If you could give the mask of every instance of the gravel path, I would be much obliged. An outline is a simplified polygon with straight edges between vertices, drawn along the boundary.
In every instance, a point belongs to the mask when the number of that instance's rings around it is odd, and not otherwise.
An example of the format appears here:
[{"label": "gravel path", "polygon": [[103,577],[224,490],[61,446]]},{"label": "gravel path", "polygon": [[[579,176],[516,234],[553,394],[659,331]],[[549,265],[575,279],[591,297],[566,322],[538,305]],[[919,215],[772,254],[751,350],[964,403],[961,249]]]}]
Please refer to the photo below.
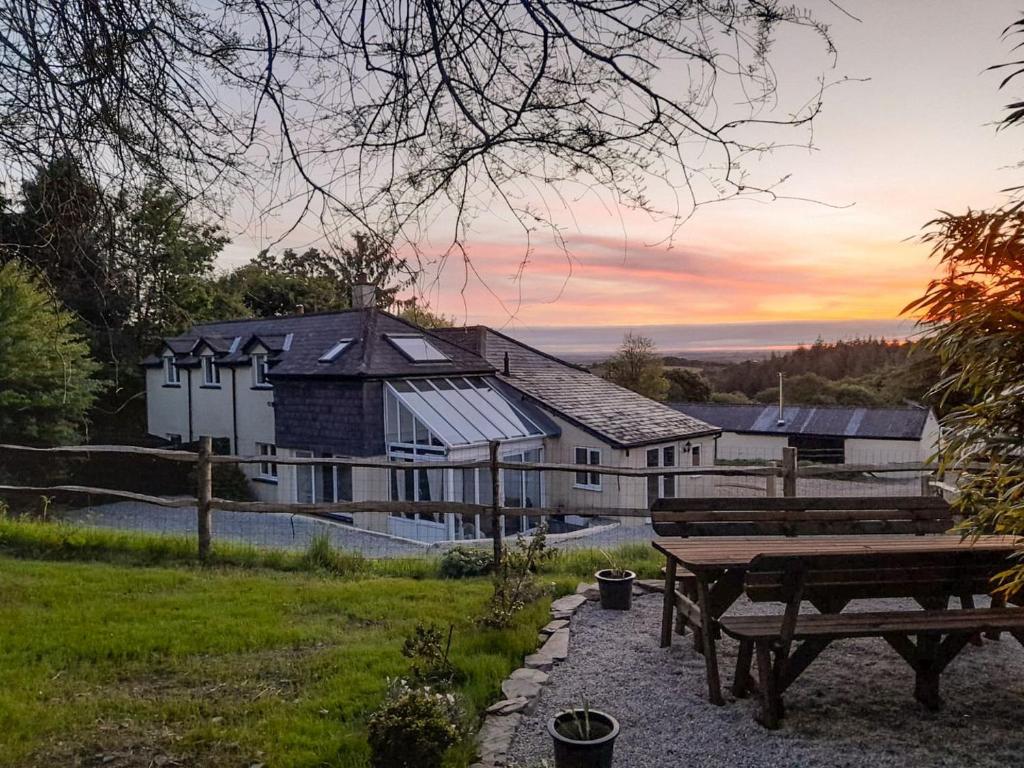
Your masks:
[{"label": "gravel path", "polygon": [[[827,649],[786,694],[787,716],[780,731],[770,732],[757,725],[751,716],[753,700],[734,700],[726,690],[727,706],[715,707],[706,700],[703,661],[693,650],[690,635],[676,638],[671,649],[658,648],[661,594],[637,596],[631,613],[604,611],[589,601],[573,620],[569,659],[554,669],[534,715],[522,719],[511,752],[516,768],[538,767],[551,758],[551,743],[544,724],[555,712],[584,701],[619,718],[622,730],[616,744],[616,766],[623,768],[842,768],[957,768],[964,766],[1003,768],[1023,763],[1024,733],[1024,650],[1012,637],[966,649],[950,666],[941,679],[946,708],[938,714],[926,712],[913,698],[913,675],[909,667],[881,640],[843,641]],[[731,682],[737,644],[727,639],[722,642],[720,658],[724,681]],[[736,605],[738,611],[754,611],[749,603]],[[879,609],[865,601],[862,610]]]}]

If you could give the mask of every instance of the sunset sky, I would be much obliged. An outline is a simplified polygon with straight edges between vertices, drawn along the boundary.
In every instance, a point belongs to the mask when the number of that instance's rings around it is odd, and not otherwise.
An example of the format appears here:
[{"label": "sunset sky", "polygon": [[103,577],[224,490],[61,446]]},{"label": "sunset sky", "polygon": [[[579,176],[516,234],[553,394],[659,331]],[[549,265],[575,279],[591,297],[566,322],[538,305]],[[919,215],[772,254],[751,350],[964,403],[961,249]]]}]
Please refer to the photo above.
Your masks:
[{"label": "sunset sky", "polygon": [[[619,210],[595,194],[577,200],[563,232],[572,258],[543,236],[538,236],[523,274],[514,276],[526,250],[522,231],[501,215],[478,217],[468,240],[476,276],[455,261],[425,276],[421,290],[435,308],[470,323],[481,322],[512,329],[547,326],[604,326],[891,319],[923,289],[932,271],[925,248],[913,240],[936,211],[993,206],[1006,198],[998,190],[1021,182],[1023,173],[1010,167],[1021,154],[1021,133],[997,133],[994,124],[1009,96],[997,90],[999,76],[984,69],[1010,58],[1012,42],[1000,39],[1001,30],[1017,17],[1018,4],[999,0],[850,0],[842,4],[861,21],[849,18],[822,1],[820,18],[829,23],[839,56],[835,68],[825,73],[831,80],[852,79],[827,92],[824,111],[814,124],[814,149],[779,150],[756,171],[768,178],[792,174],[780,192],[816,202],[735,200],[703,208],[666,244],[669,226],[642,214]],[[781,89],[817,73],[828,63],[820,44],[778,42],[776,60]],[[254,231],[235,231],[224,265],[241,263],[264,243]],[[427,232],[421,245],[427,254],[446,234]],[[283,243],[303,246],[311,240],[302,230]]]}]

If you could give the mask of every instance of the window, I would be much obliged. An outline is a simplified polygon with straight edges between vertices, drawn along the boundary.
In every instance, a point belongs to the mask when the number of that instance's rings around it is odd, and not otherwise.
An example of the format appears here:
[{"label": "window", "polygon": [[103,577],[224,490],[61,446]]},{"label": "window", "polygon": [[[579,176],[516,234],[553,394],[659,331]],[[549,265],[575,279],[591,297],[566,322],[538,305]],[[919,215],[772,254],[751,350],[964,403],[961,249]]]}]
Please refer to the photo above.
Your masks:
[{"label": "window", "polygon": [[694,445],[691,450],[691,466],[701,466],[701,450],[699,445]]},{"label": "window", "polygon": [[[258,466],[258,478],[263,480],[276,481],[278,476],[277,464],[270,461],[262,461]],[[256,443],[259,456],[271,457],[276,456],[276,447],[274,444],[262,443]]]},{"label": "window", "polygon": [[181,446],[182,442],[182,438],[180,434],[169,433],[165,436],[168,442],[172,448],[177,448]]},{"label": "window", "polygon": [[[648,507],[655,500],[659,498],[671,498],[676,496],[676,478],[672,475],[647,475],[647,485]],[[667,447],[649,449],[646,454],[646,467],[676,467],[676,451],[675,446],[665,446]]]},{"label": "window", "polygon": [[387,340],[412,362],[446,362],[451,359],[439,350],[422,336],[409,336],[386,334]]},{"label": "window", "polygon": [[207,355],[202,357],[203,385],[210,387],[219,387],[221,383],[219,368],[212,355]]},{"label": "window", "polygon": [[320,357],[318,362],[323,363],[329,363],[334,361],[347,347],[352,341],[351,339],[343,339],[340,340]]},{"label": "window", "polygon": [[[543,506],[541,472],[533,470],[502,469],[501,489],[503,496],[503,507],[525,509],[539,508]],[[543,518],[533,515],[506,515],[505,520],[505,531],[507,535],[526,532],[540,523]],[[502,461],[513,463],[539,463],[541,459],[541,449],[531,449],[519,453],[503,455]]]},{"label": "window", "polygon": [[[446,499],[445,486],[445,469],[418,469],[391,469],[391,496],[393,501],[442,501]],[[415,461],[430,460],[430,456],[403,459],[392,455],[389,460],[399,463]],[[443,456],[433,457],[443,461]],[[421,519],[427,519],[420,513],[415,514],[421,514]]]},{"label": "window", "polygon": [[[575,487],[591,490],[601,490],[601,477],[599,473],[590,471],[578,471],[575,475]],[[577,447],[575,450],[575,463],[578,465],[600,465],[601,461],[601,453],[599,449]]]},{"label": "window", "polygon": [[265,387],[269,386],[267,375],[268,366],[266,353],[255,353],[251,355],[251,361],[253,380],[253,385],[257,387]]},{"label": "window", "polygon": [[163,357],[165,384],[171,386],[180,386],[180,372],[176,365],[172,354],[168,354]]},{"label": "window", "polygon": [[[319,477],[318,483],[320,490],[319,501],[334,502],[353,501],[352,484],[352,467],[341,465],[322,465],[317,467],[317,473]],[[324,458],[331,458],[333,454],[325,453]]]}]

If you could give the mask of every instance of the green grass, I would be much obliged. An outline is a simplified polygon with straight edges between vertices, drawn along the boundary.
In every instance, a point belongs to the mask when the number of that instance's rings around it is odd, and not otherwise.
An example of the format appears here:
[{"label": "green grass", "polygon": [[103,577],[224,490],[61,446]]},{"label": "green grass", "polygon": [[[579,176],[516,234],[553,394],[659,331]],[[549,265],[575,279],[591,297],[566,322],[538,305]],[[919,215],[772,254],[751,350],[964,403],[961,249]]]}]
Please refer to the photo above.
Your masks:
[{"label": "green grass", "polygon": [[[547,603],[538,603],[522,613],[516,627],[503,632],[480,629],[473,625],[491,590],[487,579],[455,581],[369,576],[348,579],[305,573],[293,560],[243,563],[249,568],[165,564],[185,558],[185,545],[168,542],[157,545],[108,533],[101,539],[70,539],[59,549],[68,560],[0,557],[0,766],[94,765],[147,766],[163,754],[183,765],[367,766],[364,719],[381,700],[388,676],[403,675],[408,663],[400,654],[402,641],[418,621],[456,624],[452,660],[466,676],[462,692],[474,713],[497,697],[499,681],[536,646],[536,630],[547,618]],[[77,561],[84,553],[164,561],[161,566]],[[1,527],[3,548],[27,547],[26,534],[7,521]],[[453,750],[451,765],[466,765],[470,749]],[[38,534],[32,546],[53,553]],[[112,549],[114,542],[127,546],[127,554]],[[274,565],[294,566],[294,570],[273,570]]]},{"label": "green grass", "polygon": [[[0,552],[17,557],[66,561],[95,561],[144,566],[196,565],[198,561],[195,537],[160,535],[86,527],[55,522],[38,522],[25,518],[0,518]],[[315,540],[310,548],[303,552],[255,548],[240,544],[214,543],[210,563],[214,565],[293,572],[321,573],[326,572],[341,576],[391,576],[417,579],[436,578],[439,574],[437,555],[376,560],[331,549],[324,541]],[[597,549],[563,550],[542,567],[542,573],[553,578],[574,578],[591,580],[595,571],[609,566],[605,554]],[[615,563],[637,572],[640,578],[657,578],[664,559],[647,543],[634,543],[608,549],[607,553]]]},{"label": "green grass", "polygon": [[[0,517],[0,766],[107,765],[111,768],[148,765],[164,754],[183,764],[366,767],[368,755],[363,722],[384,694],[387,676],[402,676],[409,667],[399,648],[418,621],[456,625],[453,660],[466,677],[462,692],[472,715],[497,698],[499,682],[536,646],[536,629],[547,620],[547,603],[529,607],[510,631],[483,631],[473,625],[492,590],[488,579],[439,580],[437,557],[373,560],[332,549],[323,538],[301,553],[215,543],[209,563],[199,564],[194,538],[140,534]],[[542,567],[542,578],[562,594],[609,564],[605,554],[597,550],[563,551]],[[662,561],[648,544],[632,544],[608,551],[613,560],[647,578],[657,576]],[[450,765],[466,766],[473,751],[468,743],[452,750]]]}]

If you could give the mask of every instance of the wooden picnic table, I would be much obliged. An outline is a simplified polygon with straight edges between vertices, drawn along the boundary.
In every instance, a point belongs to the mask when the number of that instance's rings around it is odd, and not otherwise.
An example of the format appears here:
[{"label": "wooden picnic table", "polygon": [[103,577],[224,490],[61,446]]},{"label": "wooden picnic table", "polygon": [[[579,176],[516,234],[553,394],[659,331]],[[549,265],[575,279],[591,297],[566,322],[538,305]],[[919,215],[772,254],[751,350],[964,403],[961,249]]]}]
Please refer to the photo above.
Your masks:
[{"label": "wooden picnic table", "polygon": [[[1007,556],[1021,548],[1024,539],[1011,536],[985,536],[965,539],[957,534],[932,534],[928,535],[849,535],[792,537],[778,536],[733,536],[681,538],[660,538],[653,541],[654,548],[666,556],[664,609],[661,637],[662,648],[671,645],[674,612],[678,610],[695,632],[695,644],[704,654],[710,701],[723,705],[715,644],[717,621],[743,593],[745,575],[754,560],[761,555],[776,555],[796,558],[827,554],[899,554],[958,552],[965,550],[1005,552]],[[697,602],[676,591],[676,575],[680,566],[691,573],[696,582]],[[916,595],[909,584],[905,597],[917,599],[925,608],[946,608],[949,596],[937,601],[934,595]],[[820,600],[812,602],[821,613],[838,613],[846,605],[847,599],[832,602]]]}]

